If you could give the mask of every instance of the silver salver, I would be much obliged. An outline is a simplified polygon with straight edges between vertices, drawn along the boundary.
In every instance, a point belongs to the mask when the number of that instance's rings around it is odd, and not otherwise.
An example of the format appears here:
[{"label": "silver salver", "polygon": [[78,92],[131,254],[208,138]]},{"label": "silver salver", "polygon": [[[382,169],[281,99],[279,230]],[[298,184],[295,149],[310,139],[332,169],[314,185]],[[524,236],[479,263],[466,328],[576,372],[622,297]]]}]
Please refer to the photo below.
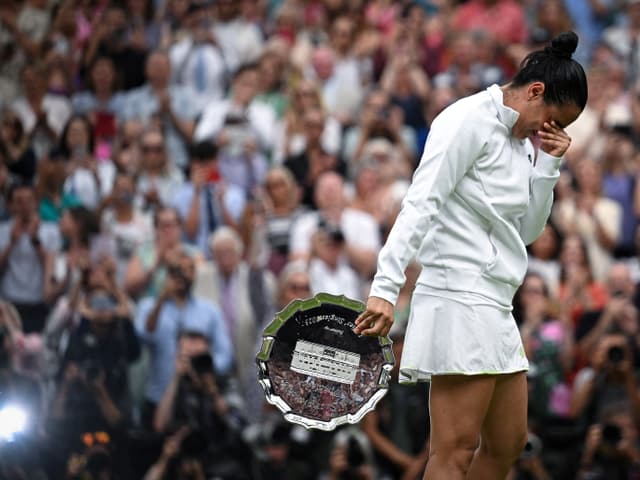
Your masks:
[{"label": "silver salver", "polygon": [[355,326],[355,320],[365,307],[363,303],[342,296],[320,293],[313,298],[293,301],[277,314],[274,319],[264,330],[262,344],[256,358],[259,370],[259,380],[264,389],[267,401],[276,406],[282,411],[286,420],[310,428],[333,431],[339,424],[356,423],[367,413],[372,410],[387,391],[390,374],[394,364],[394,358],[389,337],[358,336],[352,331]]}]

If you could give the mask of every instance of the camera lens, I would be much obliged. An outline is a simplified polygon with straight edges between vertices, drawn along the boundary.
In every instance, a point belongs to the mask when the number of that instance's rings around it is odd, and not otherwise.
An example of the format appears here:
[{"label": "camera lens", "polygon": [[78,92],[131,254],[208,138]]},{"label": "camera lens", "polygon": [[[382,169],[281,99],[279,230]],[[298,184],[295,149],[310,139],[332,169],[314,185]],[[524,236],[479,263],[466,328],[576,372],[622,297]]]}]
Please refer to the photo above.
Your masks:
[{"label": "camera lens", "polygon": [[611,424],[605,424],[602,429],[602,439],[604,443],[608,445],[613,446],[617,445],[622,438],[622,434],[621,430],[617,425]]},{"label": "camera lens", "polygon": [[615,364],[619,363],[624,360],[625,354],[624,349],[620,346],[614,346],[609,349],[607,353],[607,357],[610,362]]}]

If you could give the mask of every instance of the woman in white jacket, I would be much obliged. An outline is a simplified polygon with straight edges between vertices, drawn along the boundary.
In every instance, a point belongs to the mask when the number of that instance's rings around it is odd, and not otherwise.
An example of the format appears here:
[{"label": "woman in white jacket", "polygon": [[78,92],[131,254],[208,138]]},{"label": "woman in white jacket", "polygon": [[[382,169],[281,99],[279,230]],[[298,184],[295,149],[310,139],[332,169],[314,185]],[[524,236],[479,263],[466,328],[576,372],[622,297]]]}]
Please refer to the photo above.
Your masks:
[{"label": "woman in white jacket", "polygon": [[[553,188],[558,179],[561,160],[571,141],[564,129],[580,115],[587,101],[587,84],[583,68],[571,58],[579,40],[572,31],[556,37],[548,48],[528,54],[512,82],[502,87],[496,86],[452,104],[433,121],[423,154],[398,217],[378,258],[378,266],[365,311],[357,318],[355,332],[364,335],[387,335],[393,321],[394,302],[405,279],[404,270],[411,258],[417,258],[423,268],[415,288],[400,369],[400,382],[431,381],[430,398],[431,431],[430,456],[424,478],[430,480],[503,479],[527,440],[527,395],[526,374],[528,364],[511,310],[512,297],[525,276],[527,265],[526,245],[534,241],[544,227],[551,209]],[[537,136],[541,145],[536,153],[529,137]]]}]

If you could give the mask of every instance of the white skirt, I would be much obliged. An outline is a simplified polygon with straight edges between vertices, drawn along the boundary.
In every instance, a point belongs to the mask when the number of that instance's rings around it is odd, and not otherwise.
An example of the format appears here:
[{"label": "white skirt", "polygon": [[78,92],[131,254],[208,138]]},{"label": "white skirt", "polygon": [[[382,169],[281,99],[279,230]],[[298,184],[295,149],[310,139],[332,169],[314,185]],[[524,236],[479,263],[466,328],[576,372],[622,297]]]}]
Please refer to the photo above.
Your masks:
[{"label": "white skirt", "polygon": [[400,366],[400,383],[412,383],[430,380],[432,375],[456,374],[464,375],[503,374],[528,370],[529,365],[524,350],[518,328],[510,311],[499,308],[488,303],[482,303],[470,295],[451,292],[446,296],[422,292],[413,293],[410,316],[406,331]]}]

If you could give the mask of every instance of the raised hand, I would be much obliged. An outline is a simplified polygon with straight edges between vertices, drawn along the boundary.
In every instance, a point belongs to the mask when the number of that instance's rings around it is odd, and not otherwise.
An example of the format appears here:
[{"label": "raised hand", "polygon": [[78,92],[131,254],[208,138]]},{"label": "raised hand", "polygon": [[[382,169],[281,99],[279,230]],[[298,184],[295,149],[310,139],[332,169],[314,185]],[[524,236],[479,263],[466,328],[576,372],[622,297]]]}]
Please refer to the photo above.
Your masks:
[{"label": "raised hand", "polygon": [[541,140],[540,148],[546,153],[555,157],[562,157],[569,147],[571,143],[571,139],[567,133],[557,125],[555,121],[553,121],[544,123],[542,129],[537,132]]}]

